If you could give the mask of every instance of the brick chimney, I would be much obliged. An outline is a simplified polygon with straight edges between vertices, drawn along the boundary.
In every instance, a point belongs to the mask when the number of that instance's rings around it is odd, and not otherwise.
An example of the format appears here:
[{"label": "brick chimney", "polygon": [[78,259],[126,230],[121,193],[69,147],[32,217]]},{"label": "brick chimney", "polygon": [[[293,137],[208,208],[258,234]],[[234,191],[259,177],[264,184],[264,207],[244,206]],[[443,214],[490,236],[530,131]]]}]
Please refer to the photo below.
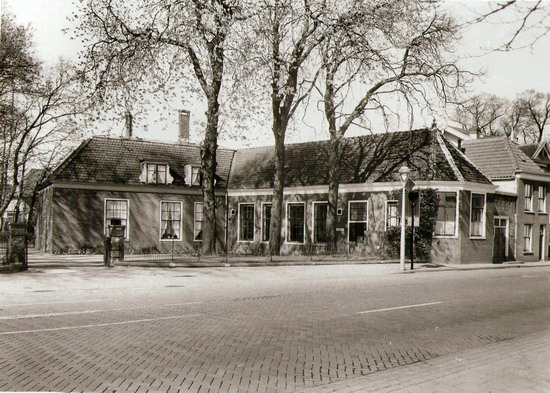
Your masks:
[{"label": "brick chimney", "polygon": [[126,138],[130,138],[132,137],[133,127],[133,117],[130,111],[126,111],[125,116],[125,126],[124,137]]},{"label": "brick chimney", "polygon": [[178,111],[179,121],[179,127],[178,142],[181,143],[185,143],[185,144],[189,143],[189,139],[190,117],[190,111],[186,110],[180,110]]}]

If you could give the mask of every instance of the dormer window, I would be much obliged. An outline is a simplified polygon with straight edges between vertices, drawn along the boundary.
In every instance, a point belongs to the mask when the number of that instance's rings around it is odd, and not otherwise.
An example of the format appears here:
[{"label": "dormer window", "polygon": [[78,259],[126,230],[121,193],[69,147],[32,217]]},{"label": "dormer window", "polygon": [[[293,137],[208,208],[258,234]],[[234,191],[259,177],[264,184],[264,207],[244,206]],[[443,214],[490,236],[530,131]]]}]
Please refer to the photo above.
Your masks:
[{"label": "dormer window", "polygon": [[167,166],[164,164],[147,164],[147,183],[155,183],[166,184],[166,180]]},{"label": "dormer window", "polygon": [[170,184],[174,181],[170,173],[169,165],[167,164],[158,163],[142,162],[141,165],[141,172],[140,181],[151,184]]},{"label": "dormer window", "polygon": [[192,167],[191,176],[191,185],[196,186],[200,186],[200,167],[194,166]]}]

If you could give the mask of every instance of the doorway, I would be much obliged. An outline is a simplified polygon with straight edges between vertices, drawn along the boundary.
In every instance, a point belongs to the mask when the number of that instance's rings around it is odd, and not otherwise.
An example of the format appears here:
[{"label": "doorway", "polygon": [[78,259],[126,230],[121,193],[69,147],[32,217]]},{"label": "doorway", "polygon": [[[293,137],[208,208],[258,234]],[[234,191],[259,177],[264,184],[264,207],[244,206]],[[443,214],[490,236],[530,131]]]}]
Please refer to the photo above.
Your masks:
[{"label": "doorway", "polygon": [[541,261],[545,260],[545,255],[544,253],[545,249],[544,245],[545,245],[545,235],[546,229],[545,231],[546,226],[547,225],[544,224],[540,225],[539,238],[539,260]]},{"label": "doorway", "polygon": [[496,216],[494,219],[494,240],[493,259],[493,263],[501,263],[507,261],[508,247],[508,224],[509,222],[508,217],[500,217]]}]

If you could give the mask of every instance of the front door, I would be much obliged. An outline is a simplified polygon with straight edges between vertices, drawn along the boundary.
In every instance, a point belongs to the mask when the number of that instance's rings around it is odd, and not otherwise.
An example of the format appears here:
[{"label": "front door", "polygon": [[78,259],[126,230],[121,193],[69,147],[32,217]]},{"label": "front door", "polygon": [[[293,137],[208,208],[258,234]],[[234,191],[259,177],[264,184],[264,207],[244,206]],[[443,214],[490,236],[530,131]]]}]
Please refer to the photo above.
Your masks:
[{"label": "front door", "polygon": [[493,263],[501,263],[506,261],[507,247],[507,237],[508,217],[494,217],[494,244]]}]

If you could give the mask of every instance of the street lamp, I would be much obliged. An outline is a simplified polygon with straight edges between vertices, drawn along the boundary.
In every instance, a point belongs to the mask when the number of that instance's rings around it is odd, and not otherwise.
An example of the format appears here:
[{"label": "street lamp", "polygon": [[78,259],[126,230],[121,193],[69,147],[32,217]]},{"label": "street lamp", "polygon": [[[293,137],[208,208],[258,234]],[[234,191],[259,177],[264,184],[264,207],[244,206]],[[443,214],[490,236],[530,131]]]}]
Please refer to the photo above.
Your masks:
[{"label": "street lamp", "polygon": [[405,197],[406,189],[407,182],[410,170],[407,166],[403,166],[399,169],[399,173],[402,183],[402,201],[401,224],[401,228],[400,251],[400,265],[401,271],[405,271],[405,227],[406,229],[405,220],[405,205],[406,201]]}]

